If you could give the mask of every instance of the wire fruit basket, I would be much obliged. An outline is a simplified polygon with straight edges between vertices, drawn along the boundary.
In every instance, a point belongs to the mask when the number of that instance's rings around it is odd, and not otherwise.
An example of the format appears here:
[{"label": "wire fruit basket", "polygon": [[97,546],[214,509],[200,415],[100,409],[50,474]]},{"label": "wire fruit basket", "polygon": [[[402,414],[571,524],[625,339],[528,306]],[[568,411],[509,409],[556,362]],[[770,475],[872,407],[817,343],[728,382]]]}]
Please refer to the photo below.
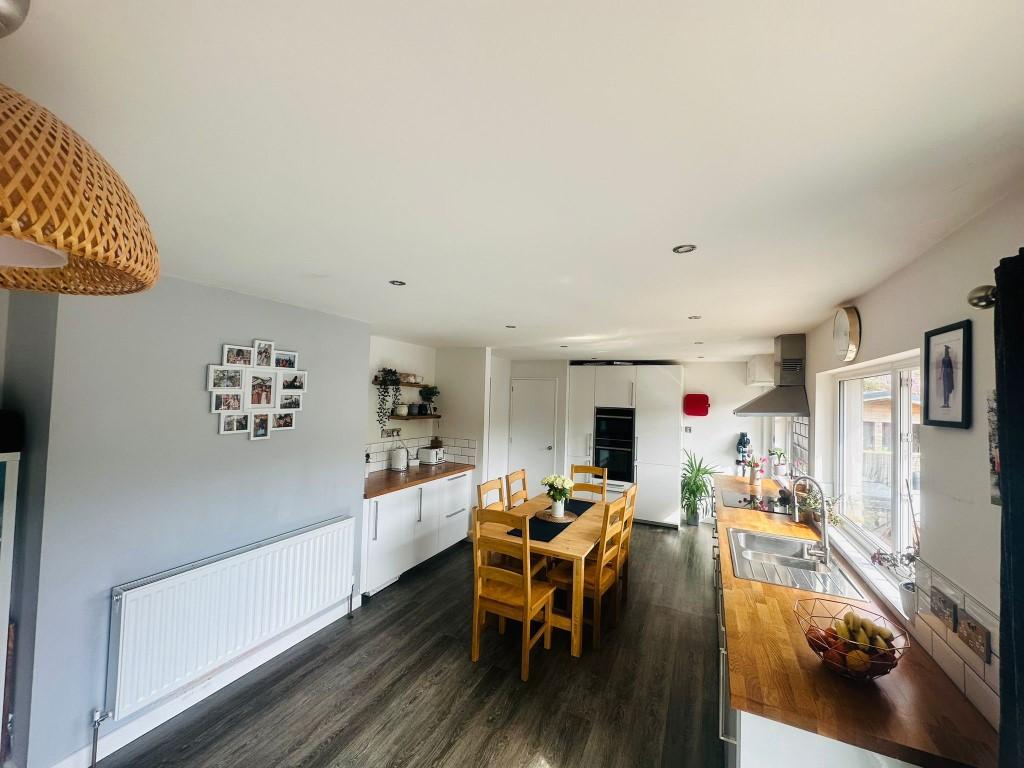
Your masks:
[{"label": "wire fruit basket", "polygon": [[853,680],[870,680],[887,674],[896,668],[900,659],[909,647],[909,640],[902,628],[888,621],[884,616],[844,602],[815,598],[797,600],[794,610],[809,646],[822,660],[826,667],[836,673]]}]

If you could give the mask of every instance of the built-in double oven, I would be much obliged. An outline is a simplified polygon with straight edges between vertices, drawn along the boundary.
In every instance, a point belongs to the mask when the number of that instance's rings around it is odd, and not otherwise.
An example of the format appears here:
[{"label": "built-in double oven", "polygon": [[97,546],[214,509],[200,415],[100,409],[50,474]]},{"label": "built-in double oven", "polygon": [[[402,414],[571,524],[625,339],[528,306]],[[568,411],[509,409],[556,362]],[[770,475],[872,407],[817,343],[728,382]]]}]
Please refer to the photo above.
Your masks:
[{"label": "built-in double oven", "polygon": [[633,408],[598,407],[595,412],[594,445],[594,461],[596,466],[607,468],[609,481],[634,482],[635,428],[635,412]]}]

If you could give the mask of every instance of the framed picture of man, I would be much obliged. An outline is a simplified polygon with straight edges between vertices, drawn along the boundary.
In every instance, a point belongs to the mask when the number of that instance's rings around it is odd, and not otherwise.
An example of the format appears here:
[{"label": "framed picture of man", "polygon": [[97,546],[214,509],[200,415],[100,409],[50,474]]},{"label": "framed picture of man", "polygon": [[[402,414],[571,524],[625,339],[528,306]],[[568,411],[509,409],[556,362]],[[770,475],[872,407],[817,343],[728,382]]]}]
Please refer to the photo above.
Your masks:
[{"label": "framed picture of man", "polygon": [[923,421],[924,425],[966,429],[971,427],[972,399],[972,351],[971,320],[966,320],[926,332],[924,342],[924,410]]}]

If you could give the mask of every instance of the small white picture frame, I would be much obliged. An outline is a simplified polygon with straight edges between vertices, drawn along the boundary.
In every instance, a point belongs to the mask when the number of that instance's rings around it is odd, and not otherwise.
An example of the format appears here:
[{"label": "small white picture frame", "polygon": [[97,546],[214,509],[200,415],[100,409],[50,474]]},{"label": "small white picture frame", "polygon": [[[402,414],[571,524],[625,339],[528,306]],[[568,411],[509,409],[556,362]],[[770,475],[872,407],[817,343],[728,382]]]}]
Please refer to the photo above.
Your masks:
[{"label": "small white picture frame", "polygon": [[237,345],[223,344],[222,366],[252,367],[254,356],[254,348],[250,347]]},{"label": "small white picture frame", "polygon": [[251,414],[247,412],[237,412],[233,413],[221,413],[219,420],[219,434],[223,435],[228,434],[238,434],[249,433]]},{"label": "small white picture frame", "polygon": [[245,410],[274,410],[277,394],[277,378],[274,371],[254,369],[247,372],[243,394]]},{"label": "small white picture frame", "polygon": [[284,412],[276,411],[271,413],[270,429],[274,431],[285,430],[291,430],[295,429],[296,414],[295,411],[288,411]]},{"label": "small white picture frame", "polygon": [[270,434],[270,424],[271,412],[258,412],[250,414],[250,440],[257,440],[268,439]]},{"label": "small white picture frame", "polygon": [[283,350],[275,350],[273,358],[274,360],[274,367],[278,369],[297,369],[297,353]]},{"label": "small white picture frame", "polygon": [[282,392],[279,393],[278,406],[278,410],[283,411],[302,411],[302,400],[304,396],[302,393],[292,392]]},{"label": "small white picture frame", "polygon": [[238,412],[242,412],[243,394],[240,392],[211,392],[211,413]]},{"label": "small white picture frame", "polygon": [[303,393],[307,392],[308,374],[306,371],[301,371],[297,370],[293,371],[278,371],[278,389],[280,392]]},{"label": "small white picture frame", "polygon": [[244,370],[238,366],[228,366],[212,364],[208,365],[207,390],[213,392],[241,392],[244,381]]},{"label": "small white picture frame", "polygon": [[253,358],[253,363],[254,367],[269,368],[273,368],[275,364],[275,359],[274,344],[272,341],[258,340],[253,340],[253,347],[254,351]]}]

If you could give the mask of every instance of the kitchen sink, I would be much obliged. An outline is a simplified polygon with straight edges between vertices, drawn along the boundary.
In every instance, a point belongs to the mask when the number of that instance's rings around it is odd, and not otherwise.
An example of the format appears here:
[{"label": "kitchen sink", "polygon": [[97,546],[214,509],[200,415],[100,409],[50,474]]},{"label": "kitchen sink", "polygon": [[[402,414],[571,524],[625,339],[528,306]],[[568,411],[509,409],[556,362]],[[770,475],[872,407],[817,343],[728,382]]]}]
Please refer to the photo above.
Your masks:
[{"label": "kitchen sink", "polygon": [[729,529],[729,538],[734,576],[741,578],[846,598],[863,599],[863,595],[846,574],[835,562],[826,567],[815,557],[808,553],[808,548],[816,542],[808,540],[736,529]]}]

